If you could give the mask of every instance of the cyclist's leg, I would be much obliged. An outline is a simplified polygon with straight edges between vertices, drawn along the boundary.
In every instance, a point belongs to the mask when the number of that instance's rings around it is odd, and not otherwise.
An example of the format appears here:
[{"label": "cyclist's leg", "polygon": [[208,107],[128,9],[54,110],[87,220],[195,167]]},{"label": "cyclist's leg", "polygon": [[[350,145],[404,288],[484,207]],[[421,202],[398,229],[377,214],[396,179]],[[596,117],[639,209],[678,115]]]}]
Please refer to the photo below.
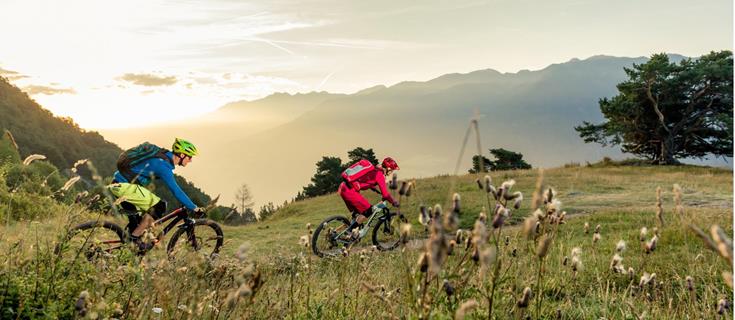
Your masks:
[{"label": "cyclist's leg", "polygon": [[147,189],[137,184],[121,183],[111,184],[108,188],[113,195],[119,198],[124,198],[124,202],[131,204],[137,209],[137,211],[145,213],[135,229],[131,234],[134,238],[138,237],[154,222],[154,217],[150,213],[160,216],[165,210],[165,202],[161,204],[161,199]]},{"label": "cyclist's leg", "polygon": [[355,227],[362,223],[368,217],[364,215],[370,212],[371,206],[369,202],[357,191],[353,189],[344,187],[341,186],[339,190],[340,195],[351,212],[358,213],[354,218],[348,230],[351,230]]}]

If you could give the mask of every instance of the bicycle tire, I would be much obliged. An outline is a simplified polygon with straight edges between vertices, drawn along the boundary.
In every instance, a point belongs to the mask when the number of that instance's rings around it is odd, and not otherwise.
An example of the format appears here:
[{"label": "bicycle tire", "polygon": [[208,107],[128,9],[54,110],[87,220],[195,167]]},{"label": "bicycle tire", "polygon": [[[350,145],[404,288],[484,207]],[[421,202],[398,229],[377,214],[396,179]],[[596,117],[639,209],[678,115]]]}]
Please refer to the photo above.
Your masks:
[{"label": "bicycle tire", "polygon": [[[397,216],[396,218],[388,220],[380,220],[373,230],[372,235],[372,241],[379,251],[389,251],[394,249],[399,246],[400,240],[400,221]],[[393,221],[399,224],[395,225],[388,225],[389,230],[390,234],[395,237],[395,240],[390,240],[386,242],[380,242],[379,236],[385,234],[386,223],[392,221]]]},{"label": "bicycle tire", "polygon": [[[119,243],[120,245],[116,247],[110,246],[110,248],[105,249],[104,247],[100,250],[105,251],[110,250],[110,251],[122,248],[127,241],[126,234],[122,227],[114,223],[106,221],[89,221],[72,227],[69,231],[65,240],[55,246],[54,251],[55,255],[61,255],[63,250],[73,245],[75,239],[81,231],[89,230],[99,228],[108,230],[113,232],[108,239],[106,238],[101,241],[97,240],[102,244],[115,244]],[[92,259],[95,253],[99,252],[100,248],[95,248],[94,252],[90,251],[84,253],[88,260]],[[82,243],[82,246],[95,244],[96,241],[89,241],[91,236],[85,238]],[[81,253],[81,249],[77,253]]]},{"label": "bicycle tire", "polygon": [[[327,254],[326,251],[320,249],[318,241],[320,234],[329,230],[323,230],[330,222],[335,221],[337,222],[337,225],[342,225],[348,228],[350,224],[350,220],[343,216],[338,215],[329,217],[321,222],[315,230],[312,236],[311,243],[312,250],[314,254],[322,258],[326,256],[335,256],[336,253]],[[330,244],[334,244],[332,239],[327,239]],[[329,237],[329,235],[326,236]]]},{"label": "bicycle tire", "polygon": [[[191,235],[187,235],[186,239],[188,244],[193,247],[194,251],[198,251],[210,245],[212,248],[208,255],[211,258],[216,257],[218,255],[224,240],[223,232],[218,223],[208,219],[195,219],[192,229],[183,227],[177,229],[171,237],[167,246],[167,252],[170,256],[173,254],[180,237],[189,230],[196,230],[197,225],[202,227],[211,229],[215,234],[214,238],[211,237],[206,239],[209,245],[205,245],[204,241],[198,241],[196,247],[192,246]],[[196,239],[196,231],[193,234]],[[198,240],[204,240],[202,239],[197,239]]]}]

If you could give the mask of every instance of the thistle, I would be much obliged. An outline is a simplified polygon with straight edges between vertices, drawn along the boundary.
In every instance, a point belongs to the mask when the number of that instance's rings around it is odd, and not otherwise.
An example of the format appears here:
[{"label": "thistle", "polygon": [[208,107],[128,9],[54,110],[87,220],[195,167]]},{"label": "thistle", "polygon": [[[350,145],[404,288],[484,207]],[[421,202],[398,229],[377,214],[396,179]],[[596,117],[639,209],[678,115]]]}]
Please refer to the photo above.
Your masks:
[{"label": "thistle", "polygon": [[590,226],[588,222],[585,222],[584,227],[584,233],[587,234],[589,233]]},{"label": "thistle", "polygon": [[404,196],[406,193],[408,189],[408,183],[404,181],[402,181],[399,190],[399,194],[400,196]]},{"label": "thistle", "polygon": [[621,240],[617,243],[616,248],[616,252],[620,253],[624,252],[626,248],[626,244],[624,240]]}]

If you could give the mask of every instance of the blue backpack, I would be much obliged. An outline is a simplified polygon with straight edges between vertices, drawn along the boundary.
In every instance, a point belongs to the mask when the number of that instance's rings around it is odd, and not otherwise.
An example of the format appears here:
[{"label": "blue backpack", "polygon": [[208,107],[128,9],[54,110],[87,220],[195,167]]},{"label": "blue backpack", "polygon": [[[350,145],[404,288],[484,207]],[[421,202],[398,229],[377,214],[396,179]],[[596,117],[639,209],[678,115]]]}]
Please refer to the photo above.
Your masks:
[{"label": "blue backpack", "polygon": [[117,161],[117,170],[131,183],[136,183],[137,176],[131,169],[144,161],[153,158],[160,158],[166,161],[170,161],[166,154],[168,150],[157,146],[148,142],[144,142],[141,144],[122,152]]}]

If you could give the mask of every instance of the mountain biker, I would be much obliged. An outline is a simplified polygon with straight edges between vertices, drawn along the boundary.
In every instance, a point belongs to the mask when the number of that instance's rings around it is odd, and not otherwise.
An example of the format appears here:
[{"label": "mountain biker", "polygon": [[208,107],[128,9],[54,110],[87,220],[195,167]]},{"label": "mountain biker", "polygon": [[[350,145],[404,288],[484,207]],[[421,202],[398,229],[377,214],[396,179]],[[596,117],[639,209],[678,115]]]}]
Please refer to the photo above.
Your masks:
[{"label": "mountain biker", "polygon": [[[142,250],[149,250],[154,245],[145,243],[140,238],[143,233],[156,219],[160,219],[166,211],[166,202],[162,200],[145,187],[149,185],[153,179],[161,179],[177,200],[194,213],[201,214],[203,210],[196,205],[179,186],[175,180],[173,171],[176,165],[186,167],[198,153],[197,148],[187,140],[176,138],[171,151],[162,148],[153,156],[142,160],[123,172],[120,169],[114,173],[112,184],[108,186],[109,191],[118,199],[124,198],[120,205],[128,214],[132,226],[137,225],[131,233],[132,240]],[[143,216],[138,215],[139,211]]]},{"label": "mountain biker", "polygon": [[[386,187],[386,176],[388,176],[394,171],[400,169],[394,159],[387,157],[382,161],[380,166],[375,166],[351,182],[343,176],[343,181],[338,188],[338,192],[344,201],[347,207],[353,214],[353,219],[351,224],[348,228],[348,232],[363,224],[372,213],[373,206],[369,203],[365,197],[360,194],[360,191],[369,189],[381,194],[383,200],[386,200],[395,207],[399,207],[399,202],[393,198]],[[366,164],[365,166],[370,167],[369,160],[362,160],[350,167],[346,172],[362,162]]]}]

